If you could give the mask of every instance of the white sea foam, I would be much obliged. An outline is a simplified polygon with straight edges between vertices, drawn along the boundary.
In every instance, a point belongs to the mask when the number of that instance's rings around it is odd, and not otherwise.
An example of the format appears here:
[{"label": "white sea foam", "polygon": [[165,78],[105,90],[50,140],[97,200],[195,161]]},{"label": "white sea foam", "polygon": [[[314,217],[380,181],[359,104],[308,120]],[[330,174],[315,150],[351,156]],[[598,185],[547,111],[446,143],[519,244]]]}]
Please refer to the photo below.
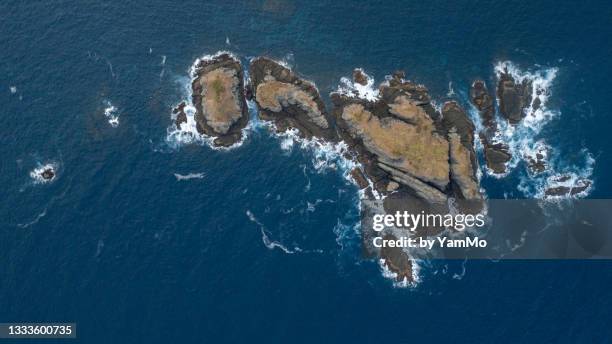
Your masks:
[{"label": "white sea foam", "polygon": [[118,110],[110,101],[106,100],[104,102],[105,107],[104,112],[104,116],[107,118],[108,122],[111,126],[111,127],[115,128],[119,126],[119,117],[120,115]]},{"label": "white sea foam", "polygon": [[304,177],[305,177],[307,181],[307,185],[304,188],[304,192],[309,192],[311,188],[311,181],[307,173],[307,166],[305,165],[303,165],[303,171]]},{"label": "white sea foam", "polygon": [[[553,181],[560,176],[571,176],[571,180],[575,182],[581,179],[588,180],[591,176],[595,159],[586,149],[580,150],[585,159],[584,163],[578,166],[569,164],[557,153],[557,149],[541,138],[540,134],[543,128],[553,119],[561,115],[560,111],[548,107],[548,102],[552,94],[551,88],[559,69],[554,67],[543,68],[533,71],[524,71],[508,60],[495,64],[494,69],[499,81],[500,74],[507,70],[517,84],[526,81],[532,82],[532,102],[524,110],[525,117],[519,124],[511,125],[504,120],[498,121],[498,132],[494,138],[495,142],[502,142],[508,145],[513,158],[507,165],[507,172],[502,175],[496,174],[487,169],[488,174],[497,178],[504,178],[514,170],[521,162],[525,162],[527,157],[534,157],[539,152],[547,163],[547,170],[536,175],[530,171],[521,172],[518,188],[525,196],[540,198],[544,197],[546,189],[557,186]],[[572,197],[585,197],[592,188],[592,182],[587,191],[575,195]],[[536,99],[541,103],[536,107]]]},{"label": "white sea foam", "polygon": [[359,83],[352,81],[351,78],[346,77],[342,77],[339,85],[336,92],[342,95],[345,95],[349,97],[357,97],[365,100],[375,102],[379,97],[379,90],[375,87],[373,78],[366,74],[364,70],[360,68],[357,69],[367,78],[366,86]]},{"label": "white sea foam", "polygon": [[[192,102],[192,84],[197,76],[197,66],[203,61],[209,61],[221,55],[226,54],[237,60],[239,59],[232,53],[227,51],[220,51],[211,55],[205,55],[196,59],[189,69],[188,73],[188,77],[180,77],[177,81],[181,86],[183,100],[178,103],[186,103],[184,110],[187,120],[178,127],[174,123],[176,119],[176,114],[171,114],[171,118],[173,122],[167,129],[166,142],[172,147],[177,148],[189,144],[199,144],[206,145],[212,149],[225,151],[234,149],[240,147],[248,137],[248,134],[255,124],[250,121],[248,125],[242,129],[242,136],[241,140],[228,147],[220,147],[213,144],[216,137],[202,134],[198,132],[195,117],[196,109]],[[248,80],[248,74],[245,72],[245,84]],[[250,112],[252,106],[247,103]]]},{"label": "white sea foam", "polygon": [[275,62],[277,62],[286,68],[292,70],[295,64],[295,59],[293,53],[287,53],[281,60],[277,61]]},{"label": "white sea foam", "polygon": [[417,286],[421,282],[420,269],[419,265],[416,261],[411,259],[412,269],[412,273],[413,281],[409,281],[406,277],[401,281],[397,281],[398,274],[391,271],[387,266],[385,259],[382,258],[378,260],[378,264],[381,270],[382,276],[393,281],[393,286],[397,288],[413,288]]},{"label": "white sea foam", "polygon": [[348,148],[345,142],[333,143],[315,137],[307,139],[299,136],[299,132],[296,128],[291,128],[283,132],[277,132],[275,125],[271,122],[264,122],[268,126],[270,132],[275,136],[280,139],[280,145],[283,150],[289,151],[295,146],[312,153],[312,164],[315,169],[320,172],[327,170],[339,170],[348,179],[350,175],[350,171],[359,165],[353,160],[347,158]]},{"label": "white sea foam", "polygon": [[449,81],[448,86],[447,98],[448,97],[452,97],[454,94],[455,96],[455,92],[452,85],[452,81]]},{"label": "white sea foam", "polygon": [[202,179],[205,177],[205,173],[201,172],[199,173],[192,173],[184,174],[174,173],[174,175],[177,181],[184,181],[194,179]]},{"label": "white sea foam", "polygon": [[254,215],[250,210],[246,210],[246,214],[250,221],[258,225],[260,229],[262,236],[262,241],[268,249],[273,250],[277,248],[284,252],[284,253],[291,254],[302,252],[302,250],[298,247],[293,248],[295,249],[290,249],[278,242],[271,240],[269,236],[269,233],[265,227]]},{"label": "white sea foam", "polygon": [[[36,167],[29,174],[34,184],[43,184],[50,183],[56,180],[58,172],[59,166],[58,162],[48,162],[46,163],[38,163]],[[43,172],[49,169],[53,171],[54,175],[52,179],[46,179],[42,177]]]},{"label": "white sea foam", "polygon": [[430,102],[431,106],[435,109],[436,112],[441,114],[442,112],[442,105],[437,101],[433,99]]},{"label": "white sea foam", "polygon": [[[518,189],[525,194],[536,198],[561,199],[569,197],[580,198],[588,196],[594,187],[591,178],[596,160],[591,153],[585,149],[581,149],[581,154],[585,159],[580,165],[567,165],[559,156],[555,162],[558,167],[557,169],[551,169],[540,176],[535,177],[526,175],[521,178]],[[552,188],[565,187],[570,189],[586,187],[585,190],[571,195],[556,196],[546,195],[546,190]]]},{"label": "white sea foam", "polygon": [[465,259],[462,263],[462,270],[460,274],[457,273],[453,274],[452,278],[458,280],[464,279],[462,278],[465,277],[466,273],[466,267],[467,259]]},{"label": "white sea foam", "polygon": [[342,222],[340,218],[338,218],[336,224],[332,230],[335,235],[336,239],[335,240],[338,246],[343,250],[347,249],[347,246],[351,245],[352,243],[357,242],[360,235],[359,233],[361,229],[361,223],[357,219],[357,222],[353,224],[346,224]]},{"label": "white sea foam", "polygon": [[[516,65],[509,61],[504,61],[495,64],[495,71],[498,76],[506,70],[514,79],[517,84],[521,83],[526,80],[532,82],[532,99],[530,104],[525,110],[526,117],[521,121],[521,125],[533,128],[539,132],[542,126],[561,113],[546,108],[546,104],[551,94],[551,86],[558,72],[558,68],[553,67],[539,70],[532,72],[520,70]],[[536,110],[536,99],[539,98],[541,102],[540,106]]]},{"label": "white sea foam", "polygon": [[[520,161],[530,152],[534,149],[537,140],[537,136],[545,125],[552,119],[560,115],[560,112],[547,107],[547,102],[551,95],[551,88],[554,80],[559,70],[554,67],[533,71],[522,71],[510,61],[499,62],[494,66],[494,70],[498,79],[503,72],[507,70],[514,79],[517,84],[527,81],[532,82],[532,98],[531,102],[524,110],[525,118],[516,125],[511,125],[507,121],[503,120],[498,121],[498,130],[493,140],[495,142],[502,142],[507,144],[513,157],[507,166],[509,171],[515,168]],[[534,110],[537,99],[540,101],[538,108]]]},{"label": "white sea foam", "polygon": [[26,228],[27,228],[39,222],[40,219],[47,215],[47,208],[45,208],[42,212],[36,215],[34,219],[26,223],[21,223],[17,225],[18,227],[23,229]]}]

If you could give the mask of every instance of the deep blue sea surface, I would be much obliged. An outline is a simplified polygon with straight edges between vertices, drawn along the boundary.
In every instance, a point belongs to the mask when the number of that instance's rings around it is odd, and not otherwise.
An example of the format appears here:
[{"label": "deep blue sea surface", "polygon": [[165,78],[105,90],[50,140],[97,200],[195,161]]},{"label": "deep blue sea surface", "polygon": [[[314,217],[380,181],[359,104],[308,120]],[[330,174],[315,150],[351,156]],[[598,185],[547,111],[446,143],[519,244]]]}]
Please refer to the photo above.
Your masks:
[{"label": "deep blue sea surface", "polygon": [[[354,67],[362,67],[379,82],[396,69],[405,69],[408,78],[425,84],[439,103],[451,97],[466,105],[470,82],[479,76],[494,85],[496,65],[507,60],[522,73],[555,72],[546,106],[552,116],[530,141],[542,138],[555,149],[557,170],[590,178],[595,182],[588,198],[607,198],[612,195],[610,142],[612,5],[606,1],[401,1],[141,1],[0,1],[0,322],[78,322],[78,343],[221,343],[248,342],[305,343],[526,342],[606,343],[612,341],[612,263],[607,261],[569,262],[424,262],[416,287],[399,288],[383,276],[377,262],[362,260],[358,227],[357,188],[345,179],[340,161],[322,159],[317,152],[273,135],[262,125],[250,129],[244,145],[229,151],[212,150],[205,144],[187,144],[168,139],[172,107],[187,96],[188,70],[197,57],[228,49],[244,60],[263,54],[287,61],[297,72],[314,81],[325,98]],[[482,183],[491,197],[530,198],[543,181],[528,181],[521,166],[499,181],[484,174]],[[38,183],[29,172],[47,163],[56,166],[59,175],[52,183]],[[113,128],[107,115],[118,117],[119,125]]]}]

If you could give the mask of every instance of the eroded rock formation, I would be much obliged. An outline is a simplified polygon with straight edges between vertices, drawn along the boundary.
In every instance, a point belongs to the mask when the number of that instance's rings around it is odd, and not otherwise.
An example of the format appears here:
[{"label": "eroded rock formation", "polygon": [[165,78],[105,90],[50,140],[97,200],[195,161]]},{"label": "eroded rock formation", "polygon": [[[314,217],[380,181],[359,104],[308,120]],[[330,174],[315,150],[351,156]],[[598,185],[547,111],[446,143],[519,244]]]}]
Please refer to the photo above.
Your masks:
[{"label": "eroded rock formation", "polygon": [[[385,211],[391,213],[386,204],[387,200],[394,199],[402,205],[404,210],[411,209],[418,213],[426,208],[412,209],[413,204],[408,204],[402,200],[420,198],[427,207],[446,208],[448,197],[480,201],[482,198],[478,181],[476,177],[477,161],[473,146],[474,134],[474,125],[461,107],[455,102],[446,102],[440,114],[433,108],[427,89],[420,85],[404,80],[404,72],[397,72],[386,82],[379,86],[377,99],[369,100],[356,94],[337,92],[332,93],[333,111],[340,137],[347,143],[363,167],[365,175],[373,181],[376,192],[391,195],[385,201]],[[383,258],[385,266],[397,275],[399,280],[412,278],[412,262],[407,253],[400,249],[383,249],[377,255]],[[355,75],[355,82],[363,85],[362,75]],[[392,238],[397,236],[393,233],[385,233]]]},{"label": "eroded rock formation", "polygon": [[[199,60],[194,67],[192,87],[192,102],[195,109],[195,119],[199,133],[215,137],[214,144],[218,146],[229,146],[239,141],[243,135],[241,131],[248,123],[248,112],[244,93],[243,72],[240,61],[225,52],[211,58]],[[185,104],[181,103],[174,111],[176,115],[176,123],[178,127],[187,120],[184,110]]]},{"label": "eroded rock formation", "polygon": [[284,131],[289,128],[295,128],[299,130],[300,134],[306,137],[318,137],[328,140],[335,141],[337,136],[318,91],[312,82],[303,79],[299,77],[289,69],[277,62],[264,57],[260,57],[253,60],[250,65],[251,85],[253,96],[259,108],[259,114],[262,119],[274,121],[279,131]]},{"label": "eroded rock formation", "polygon": [[496,142],[495,137],[498,132],[497,122],[495,116],[494,101],[489,92],[484,81],[476,80],[472,85],[470,92],[470,99],[472,103],[478,110],[484,129],[479,133],[479,137],[484,148],[484,155],[487,166],[493,173],[502,174],[506,172],[506,164],[512,158],[507,145],[501,142]]},{"label": "eroded rock formation", "polygon": [[525,79],[521,82],[516,82],[513,76],[508,71],[506,67],[503,72],[499,75],[499,81],[497,89],[497,94],[499,101],[499,108],[500,114],[512,124],[517,124],[526,116],[525,109],[531,104],[533,87],[532,83],[529,79]]}]

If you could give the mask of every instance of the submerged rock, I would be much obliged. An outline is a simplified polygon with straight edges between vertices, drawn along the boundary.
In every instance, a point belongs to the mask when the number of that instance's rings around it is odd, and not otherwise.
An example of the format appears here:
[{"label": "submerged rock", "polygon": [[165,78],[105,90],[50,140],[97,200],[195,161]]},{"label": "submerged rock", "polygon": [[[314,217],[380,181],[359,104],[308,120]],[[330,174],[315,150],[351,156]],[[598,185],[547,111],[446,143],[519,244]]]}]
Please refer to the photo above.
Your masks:
[{"label": "submerged rock", "polygon": [[279,131],[284,131],[289,128],[295,128],[299,130],[300,134],[306,137],[318,137],[332,141],[336,140],[336,134],[328,115],[326,109],[314,84],[299,77],[289,69],[277,62],[265,57],[260,57],[253,60],[250,65],[251,87],[252,92],[259,109],[259,114],[262,119],[273,121],[276,125]]},{"label": "submerged rock", "polygon": [[[242,64],[232,56],[226,53],[222,53],[209,59],[204,59],[197,62],[194,69],[192,88],[192,101],[196,110],[195,117],[198,132],[216,137],[214,144],[218,146],[229,146],[239,141],[242,136],[241,130],[248,124],[248,114],[244,91]],[[185,104],[180,104],[176,111],[178,124],[186,121],[186,116],[183,110]]]}]

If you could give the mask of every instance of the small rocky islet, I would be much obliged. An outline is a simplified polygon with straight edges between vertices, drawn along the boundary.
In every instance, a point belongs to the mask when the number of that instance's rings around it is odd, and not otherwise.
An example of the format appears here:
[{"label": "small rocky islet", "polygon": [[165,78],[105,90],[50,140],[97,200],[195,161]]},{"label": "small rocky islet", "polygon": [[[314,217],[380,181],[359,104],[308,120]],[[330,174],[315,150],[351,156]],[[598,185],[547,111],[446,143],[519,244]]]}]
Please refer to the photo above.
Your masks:
[{"label": "small rocky islet", "polygon": [[[470,87],[470,100],[479,113],[483,129],[476,133],[475,125],[462,107],[455,101],[447,101],[437,111],[425,86],[406,80],[404,71],[397,71],[378,86],[375,97],[368,97],[357,87],[349,91],[339,90],[331,93],[331,110],[327,108],[314,84],[275,60],[265,57],[252,58],[248,67],[249,79],[245,85],[241,61],[228,53],[221,53],[209,58],[196,61],[192,74],[192,103],[195,108],[196,127],[199,133],[214,137],[213,145],[228,147],[239,142],[249,119],[246,101],[251,99],[256,105],[261,119],[273,122],[279,133],[295,127],[300,136],[330,142],[346,142],[349,157],[360,163],[350,174],[367,199],[374,199],[376,195],[385,195],[385,203],[404,199],[418,199],[428,206],[447,207],[448,198],[471,201],[471,211],[479,211],[482,207],[483,199],[477,175],[478,163],[474,142],[476,135],[482,144],[487,167],[494,174],[504,174],[512,157],[508,145],[498,139],[498,120],[505,120],[512,126],[522,122],[530,105],[534,112],[540,102],[532,99],[532,84],[527,81],[517,83],[507,71],[500,75],[496,91],[501,119],[496,117],[495,100],[483,80],[476,80]],[[384,266],[395,274],[397,280],[412,282],[414,278],[412,261],[409,255],[400,248],[382,248],[368,254],[383,259]],[[545,154],[537,151],[533,157],[524,157],[533,173],[540,173],[546,169]],[[354,69],[353,84],[365,86],[374,82],[361,69]],[[546,196],[574,195],[577,190],[569,186],[545,190]],[[177,128],[186,121],[185,103],[181,103],[174,110]],[[383,233],[389,240],[394,238],[393,233]],[[588,186],[585,181],[579,181],[580,187]]]}]

